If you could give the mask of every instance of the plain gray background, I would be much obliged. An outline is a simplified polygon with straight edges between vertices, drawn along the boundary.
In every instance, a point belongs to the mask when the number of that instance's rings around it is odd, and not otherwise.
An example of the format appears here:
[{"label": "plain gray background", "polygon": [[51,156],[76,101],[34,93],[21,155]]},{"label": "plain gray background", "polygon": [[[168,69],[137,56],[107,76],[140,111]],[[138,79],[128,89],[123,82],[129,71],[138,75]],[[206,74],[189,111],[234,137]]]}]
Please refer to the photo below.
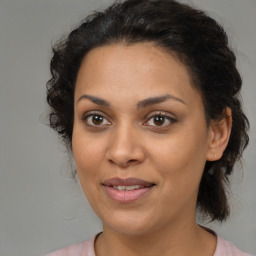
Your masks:
[{"label": "plain gray background", "polygon": [[[112,0],[0,0],[0,157],[0,256],[23,256],[43,255],[51,251],[88,239],[101,229],[100,222],[88,205],[79,186],[70,177],[70,167],[65,149],[59,142],[57,136],[44,124],[47,107],[45,97],[45,83],[50,78],[49,69],[49,64],[51,53],[51,46],[63,33],[67,33],[84,17],[94,9],[105,8]],[[243,170],[238,172],[232,179],[232,214],[230,220],[222,225],[214,223],[209,225],[225,238],[231,241],[244,250],[256,254],[256,189],[255,185],[256,177],[256,117],[255,113],[256,105],[256,85],[256,0],[195,0],[190,3],[206,10],[226,28],[231,40],[231,44],[238,56],[238,67],[242,74],[244,82],[243,93],[244,107],[251,123],[250,144],[244,155]]]}]

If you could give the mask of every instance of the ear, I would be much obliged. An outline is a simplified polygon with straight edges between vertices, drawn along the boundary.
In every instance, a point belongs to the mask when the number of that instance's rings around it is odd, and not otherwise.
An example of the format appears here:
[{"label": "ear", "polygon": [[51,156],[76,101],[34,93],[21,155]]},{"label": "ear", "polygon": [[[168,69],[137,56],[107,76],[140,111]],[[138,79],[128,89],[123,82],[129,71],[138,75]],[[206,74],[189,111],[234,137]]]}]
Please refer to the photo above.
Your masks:
[{"label": "ear", "polygon": [[207,155],[207,160],[210,161],[214,161],[219,160],[222,156],[228,144],[232,126],[232,113],[231,109],[227,107],[224,111],[224,115],[223,119],[211,122],[209,129],[210,136],[209,137],[209,145]]}]

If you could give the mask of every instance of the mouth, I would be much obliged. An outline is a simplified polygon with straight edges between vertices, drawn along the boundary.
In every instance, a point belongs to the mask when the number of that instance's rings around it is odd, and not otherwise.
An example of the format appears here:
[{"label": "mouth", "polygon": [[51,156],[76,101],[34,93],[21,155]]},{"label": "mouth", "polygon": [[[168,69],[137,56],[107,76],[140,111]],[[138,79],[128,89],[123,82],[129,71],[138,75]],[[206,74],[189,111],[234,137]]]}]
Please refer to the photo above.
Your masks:
[{"label": "mouth", "polygon": [[142,188],[144,188],[144,186],[137,185],[133,185],[131,186],[111,186],[115,189],[121,191],[130,191]]},{"label": "mouth", "polygon": [[119,203],[130,203],[144,197],[150,193],[152,189],[156,184],[155,183],[151,183],[140,179],[134,178],[120,179],[122,178],[110,178],[112,179],[105,180],[102,185],[104,186],[104,189],[108,197],[112,200]]}]

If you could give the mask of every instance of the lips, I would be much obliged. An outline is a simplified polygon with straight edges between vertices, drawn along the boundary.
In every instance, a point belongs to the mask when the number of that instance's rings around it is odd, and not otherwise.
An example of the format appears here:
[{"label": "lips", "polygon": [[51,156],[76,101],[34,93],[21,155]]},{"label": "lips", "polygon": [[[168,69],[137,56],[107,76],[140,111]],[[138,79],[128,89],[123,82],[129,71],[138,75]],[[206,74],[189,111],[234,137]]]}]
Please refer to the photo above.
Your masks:
[{"label": "lips", "polygon": [[108,179],[103,182],[103,185],[108,186],[132,186],[137,185],[141,186],[146,187],[153,185],[156,185],[154,184],[140,179],[134,178],[128,178],[124,179],[118,178],[110,178],[112,179]]},{"label": "lips", "polygon": [[119,203],[130,203],[135,201],[145,196],[151,191],[155,184],[140,179],[134,178],[120,179],[122,178],[110,178],[112,179],[108,179],[103,182],[104,189],[108,197],[113,200]]}]

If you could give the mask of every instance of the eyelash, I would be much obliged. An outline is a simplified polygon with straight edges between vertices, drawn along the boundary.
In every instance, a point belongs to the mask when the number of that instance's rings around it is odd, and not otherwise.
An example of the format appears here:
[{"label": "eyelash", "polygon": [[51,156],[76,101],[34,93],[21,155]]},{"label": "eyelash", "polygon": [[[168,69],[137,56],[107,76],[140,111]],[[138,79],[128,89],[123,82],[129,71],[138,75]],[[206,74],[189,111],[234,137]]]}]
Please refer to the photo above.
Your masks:
[{"label": "eyelash", "polygon": [[159,125],[161,126],[156,125],[152,125],[152,128],[155,129],[163,129],[168,127],[172,124],[173,124],[178,121],[177,120],[169,115],[169,114],[161,112],[157,112],[159,113],[153,113],[149,115],[148,120],[143,124],[147,126],[151,126],[146,124],[149,123],[150,120],[156,117],[164,118],[165,120],[164,122],[168,121],[170,123],[166,125]]},{"label": "eyelash", "polygon": [[102,125],[88,124],[88,119],[95,116],[103,117],[103,119],[108,121],[108,124],[109,123],[111,124],[112,123],[107,120],[109,119],[105,118],[103,114],[99,112],[91,112],[87,114],[88,115],[83,116],[82,120],[87,126],[95,128],[102,128],[102,126],[110,126],[108,125],[110,124],[105,125]]},{"label": "eyelash", "polygon": [[[161,112],[157,112],[159,113],[154,113],[150,114],[147,118],[147,121],[143,123],[143,125],[152,127],[152,129],[158,129],[158,130],[167,128],[168,127],[172,124],[173,124],[178,121],[177,120],[168,114]],[[89,127],[99,129],[107,127],[105,126],[110,126],[112,123],[100,112],[91,112],[84,116],[83,116],[82,120],[85,124],[85,125]],[[90,124],[88,123],[88,119],[94,117],[94,116],[98,116],[102,118],[106,121],[106,119],[108,124],[99,124],[101,125]],[[147,124],[149,123],[151,119],[155,118],[156,117],[164,118],[165,119],[164,122],[168,121],[169,123],[166,125],[151,125]]]}]

